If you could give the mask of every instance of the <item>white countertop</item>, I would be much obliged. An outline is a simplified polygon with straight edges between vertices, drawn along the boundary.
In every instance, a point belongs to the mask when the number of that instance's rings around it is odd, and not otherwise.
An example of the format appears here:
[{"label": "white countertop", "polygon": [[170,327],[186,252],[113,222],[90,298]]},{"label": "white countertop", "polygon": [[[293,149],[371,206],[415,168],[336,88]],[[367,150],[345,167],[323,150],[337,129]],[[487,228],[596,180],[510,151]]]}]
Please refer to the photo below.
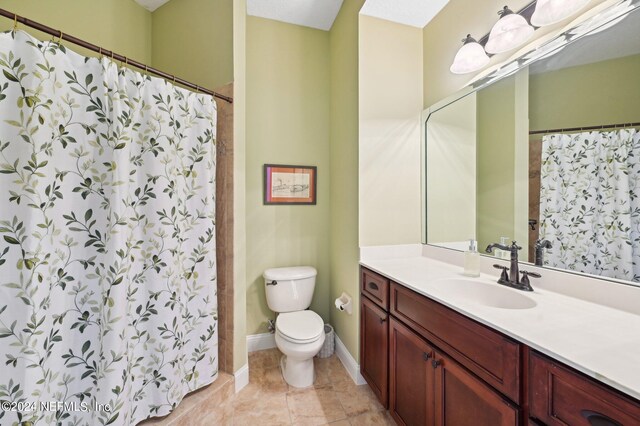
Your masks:
[{"label": "white countertop", "polygon": [[[543,269],[535,269],[543,274],[543,280],[537,281],[532,279],[533,292],[523,292],[496,284],[499,270],[489,274],[483,273],[480,278],[466,278],[461,275],[463,267],[425,256],[424,252],[433,252],[434,248],[419,250],[404,247],[366,253],[364,248],[360,264],[406,287],[443,304],[464,315],[486,325],[631,396],[640,400],[640,304],[635,311],[628,309],[630,296],[636,302],[640,302],[640,288]],[[465,278],[526,295],[536,302],[536,306],[526,309],[507,309],[485,306],[460,293],[446,288],[447,278]],[[559,283],[563,280],[574,281],[589,280],[577,286],[608,286],[606,305],[587,300],[578,291],[573,294]],[[483,257],[483,272],[492,272],[491,263],[499,263],[494,259]],[[616,307],[615,297],[627,300],[619,300],[623,309]],[[553,290],[551,280],[555,281],[558,291]],[[459,260],[460,254],[448,254]],[[521,265],[521,269],[534,269],[526,265]],[[594,290],[602,292],[602,287]]]}]

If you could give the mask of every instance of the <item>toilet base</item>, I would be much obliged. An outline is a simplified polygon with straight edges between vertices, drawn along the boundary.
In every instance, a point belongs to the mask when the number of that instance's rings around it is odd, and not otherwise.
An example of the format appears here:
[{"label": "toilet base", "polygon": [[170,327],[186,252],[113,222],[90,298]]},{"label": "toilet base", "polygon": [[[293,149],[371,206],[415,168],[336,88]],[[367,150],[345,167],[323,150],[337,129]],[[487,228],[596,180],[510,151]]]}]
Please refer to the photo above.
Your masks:
[{"label": "toilet base", "polygon": [[286,382],[290,385],[297,388],[304,388],[312,386],[315,380],[315,371],[313,363],[313,357],[308,359],[301,360],[292,359],[283,354],[280,361],[281,371]]}]

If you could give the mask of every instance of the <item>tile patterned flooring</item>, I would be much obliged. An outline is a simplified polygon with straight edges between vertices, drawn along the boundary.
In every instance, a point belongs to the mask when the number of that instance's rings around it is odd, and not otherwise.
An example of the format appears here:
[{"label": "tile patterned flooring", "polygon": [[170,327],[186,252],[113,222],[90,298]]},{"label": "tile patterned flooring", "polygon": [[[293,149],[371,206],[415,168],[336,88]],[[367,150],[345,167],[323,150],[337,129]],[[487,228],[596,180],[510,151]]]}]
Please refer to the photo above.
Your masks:
[{"label": "tile patterned flooring", "polygon": [[314,358],[316,373],[316,381],[312,387],[301,389],[290,387],[283,379],[279,365],[281,354],[277,349],[271,349],[249,353],[250,384],[237,395],[234,406],[233,425],[259,424],[264,425],[320,425],[331,424],[336,426],[351,425],[391,425],[395,424],[371,391],[367,385],[357,386],[348,374],[339,359],[334,355],[324,359]]},{"label": "tile patterned flooring", "polygon": [[[207,398],[203,396],[198,400],[190,401],[186,411],[182,406],[190,397],[185,399],[176,412],[166,418],[153,421],[153,425],[207,425],[324,425],[329,424],[337,426],[354,425],[394,425],[395,423],[378,401],[367,385],[356,386],[335,354],[329,358],[321,359],[315,358],[316,381],[312,387],[301,389],[290,387],[283,379],[279,365],[281,354],[276,348],[249,353],[250,384],[237,394],[229,396],[229,391],[224,392],[228,397],[223,403],[219,398]],[[178,411],[182,411],[181,416],[174,418]]]}]

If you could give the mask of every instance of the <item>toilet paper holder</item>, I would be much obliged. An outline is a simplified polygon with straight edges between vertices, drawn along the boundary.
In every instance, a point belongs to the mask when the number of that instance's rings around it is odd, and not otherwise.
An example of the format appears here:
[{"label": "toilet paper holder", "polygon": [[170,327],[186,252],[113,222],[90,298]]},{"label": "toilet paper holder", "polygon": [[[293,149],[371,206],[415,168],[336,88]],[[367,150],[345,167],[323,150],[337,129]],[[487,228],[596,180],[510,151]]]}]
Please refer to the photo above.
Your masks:
[{"label": "toilet paper holder", "polygon": [[335,300],[335,305],[337,310],[344,311],[349,315],[353,314],[352,313],[353,304],[352,299],[349,295],[344,292],[342,292],[341,296]]}]

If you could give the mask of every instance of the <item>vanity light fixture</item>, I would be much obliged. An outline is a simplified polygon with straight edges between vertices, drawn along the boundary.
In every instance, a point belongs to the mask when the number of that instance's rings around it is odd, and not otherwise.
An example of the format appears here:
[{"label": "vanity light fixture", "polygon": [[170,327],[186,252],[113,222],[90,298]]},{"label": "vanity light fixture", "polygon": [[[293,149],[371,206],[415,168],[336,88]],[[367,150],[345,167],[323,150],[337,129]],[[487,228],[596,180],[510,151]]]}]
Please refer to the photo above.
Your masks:
[{"label": "vanity light fixture", "polygon": [[492,54],[502,53],[513,49],[521,45],[531,38],[534,32],[534,28],[530,25],[524,17],[515,13],[506,6],[498,13],[500,18],[493,27],[490,33],[489,38],[485,46],[486,52]]},{"label": "vanity light fixture", "polygon": [[490,59],[483,48],[469,33],[466,38],[461,41],[465,44],[458,50],[455,56],[454,61],[450,68],[450,71],[455,74],[465,74],[480,70],[488,64]]},{"label": "vanity light fixture", "polygon": [[531,18],[531,24],[537,27],[541,27],[555,24],[573,15],[585,7],[591,0],[537,0],[536,8]]}]

